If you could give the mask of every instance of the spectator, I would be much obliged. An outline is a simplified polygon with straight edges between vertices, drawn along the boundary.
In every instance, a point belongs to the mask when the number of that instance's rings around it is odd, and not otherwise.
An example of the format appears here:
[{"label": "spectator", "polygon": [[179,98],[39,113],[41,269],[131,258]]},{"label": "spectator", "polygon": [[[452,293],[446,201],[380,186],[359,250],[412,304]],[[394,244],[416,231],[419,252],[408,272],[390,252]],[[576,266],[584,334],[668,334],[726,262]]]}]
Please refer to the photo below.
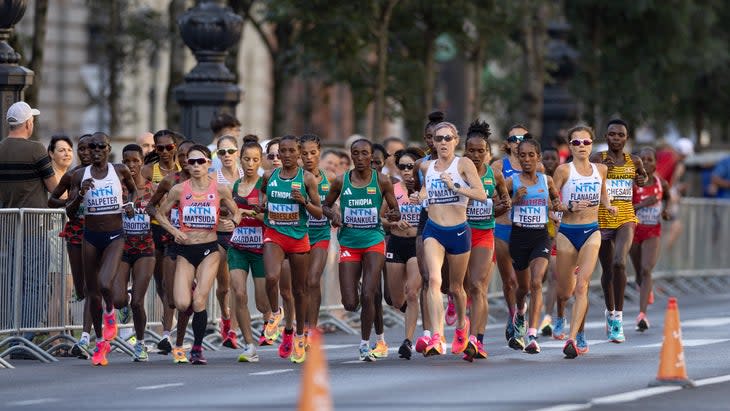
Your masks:
[{"label": "spectator", "polygon": [[153,135],[153,133],[146,131],[136,137],[136,143],[142,148],[143,154],[143,158],[155,150],[155,145]]},{"label": "spectator", "polygon": [[337,175],[339,171],[340,158],[338,154],[335,150],[329,149],[331,150],[324,151],[321,157],[320,166],[327,171],[331,172]]},{"label": "spectator", "polygon": [[728,156],[717,163],[712,172],[711,181],[708,191],[709,194],[722,199],[730,199],[730,156]]},{"label": "spectator", "polygon": [[351,160],[347,152],[343,151],[338,151],[337,153],[339,157],[338,170],[336,174],[338,175],[343,174],[351,169]]},{"label": "spectator", "polygon": [[73,161],[73,144],[70,138],[65,135],[53,135],[48,147],[48,154],[51,160],[53,170],[55,175],[60,179],[69,169]]},{"label": "spectator", "polygon": [[[15,102],[7,111],[6,118],[9,128],[8,137],[0,142],[0,208],[47,208],[48,194],[56,187],[58,180],[46,147],[37,142],[29,140],[34,131],[34,116],[41,114],[38,110],[31,108],[26,102]],[[22,259],[23,275],[22,284],[14,284],[22,288],[21,321],[20,327],[31,328],[39,326],[48,302],[48,267],[49,263],[48,238],[49,225],[48,219],[38,219],[30,212],[24,221],[22,229],[23,253]],[[0,260],[3,266],[3,274],[14,273],[16,268],[14,262],[15,240],[8,238],[0,243]],[[26,334],[26,338],[32,338],[32,334]]]}]

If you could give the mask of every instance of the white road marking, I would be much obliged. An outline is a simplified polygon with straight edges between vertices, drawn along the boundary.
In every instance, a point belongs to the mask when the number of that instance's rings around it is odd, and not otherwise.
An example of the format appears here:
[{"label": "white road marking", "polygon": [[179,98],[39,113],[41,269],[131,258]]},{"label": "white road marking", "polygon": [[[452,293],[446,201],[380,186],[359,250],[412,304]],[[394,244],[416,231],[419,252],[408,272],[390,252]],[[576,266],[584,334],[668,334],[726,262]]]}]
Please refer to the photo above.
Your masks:
[{"label": "white road marking", "polygon": [[170,383],[166,384],[154,385],[148,386],[144,386],[136,387],[137,390],[153,390],[157,389],[175,387],[182,386],[185,384],[183,383]]},{"label": "white road marking", "polygon": [[325,344],[320,347],[325,350],[335,349],[350,348],[360,346],[357,344]]},{"label": "white road marking", "polygon": [[273,370],[265,371],[261,372],[249,373],[249,375],[254,376],[254,375],[258,376],[267,375],[271,375],[285,373],[293,371],[293,369],[283,369],[279,370]]},{"label": "white road marking", "polygon": [[[723,342],[730,341],[730,339],[683,339],[682,342],[683,347],[691,347],[700,346],[719,343]],[[654,348],[661,347],[663,343],[659,342],[659,343],[644,345],[637,346],[640,348]]]},{"label": "white road marking", "polygon": [[39,399],[27,400],[11,402],[7,403],[8,406],[29,406],[43,404],[51,403],[60,401],[59,399],[55,398],[41,398]]},{"label": "white road marking", "polygon": [[683,321],[681,324],[682,328],[691,327],[704,327],[721,326],[730,324],[730,317],[717,317],[715,318],[707,318],[692,320]]},{"label": "white road marking", "polygon": [[[674,391],[682,390],[684,388],[677,386],[661,386],[641,389],[592,399],[588,402],[583,404],[562,404],[535,410],[533,411],[576,411],[588,409],[595,405],[619,403],[633,401],[644,398]],[[702,379],[694,382],[696,386],[701,386],[721,383],[730,381],[730,374]]]},{"label": "white road marking", "polygon": [[[539,343],[541,348],[563,348],[567,339],[563,340],[553,340],[547,341],[543,343]],[[609,342],[606,340],[588,340],[589,347],[593,345],[603,344]]]},{"label": "white road marking", "polygon": [[343,364],[350,364],[365,363],[365,361],[355,360],[350,360],[352,361],[347,361],[340,363]]}]

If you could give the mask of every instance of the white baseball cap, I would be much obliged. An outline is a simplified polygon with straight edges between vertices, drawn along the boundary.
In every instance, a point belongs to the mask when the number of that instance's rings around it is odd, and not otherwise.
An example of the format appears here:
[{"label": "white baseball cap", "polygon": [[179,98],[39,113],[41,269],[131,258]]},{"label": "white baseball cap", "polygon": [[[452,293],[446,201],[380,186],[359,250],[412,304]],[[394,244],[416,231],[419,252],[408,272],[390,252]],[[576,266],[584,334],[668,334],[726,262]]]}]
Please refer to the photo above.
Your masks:
[{"label": "white baseball cap", "polygon": [[674,147],[677,152],[684,156],[689,156],[694,154],[694,143],[690,139],[686,138],[680,138],[675,142]]},{"label": "white baseball cap", "polygon": [[10,126],[11,125],[19,125],[24,123],[33,116],[36,116],[40,114],[39,110],[32,108],[26,103],[21,101],[22,102],[17,102],[11,105],[7,112],[6,118]]}]

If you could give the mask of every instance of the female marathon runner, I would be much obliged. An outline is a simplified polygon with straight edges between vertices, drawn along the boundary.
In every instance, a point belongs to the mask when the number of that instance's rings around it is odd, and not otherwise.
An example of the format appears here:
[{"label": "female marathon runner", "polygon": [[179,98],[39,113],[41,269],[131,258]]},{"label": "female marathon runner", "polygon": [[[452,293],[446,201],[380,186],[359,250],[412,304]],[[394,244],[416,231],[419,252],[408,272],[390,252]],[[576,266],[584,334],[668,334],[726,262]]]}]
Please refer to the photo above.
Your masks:
[{"label": "female marathon runner", "polygon": [[[349,311],[356,311],[361,305],[361,342],[359,348],[359,357],[361,361],[374,361],[376,355],[382,357],[387,356],[387,350],[382,329],[376,329],[377,341],[373,351],[369,342],[371,330],[376,316],[376,300],[383,299],[380,291],[381,277],[385,256],[384,232],[380,218],[384,199],[389,210],[384,214],[389,221],[400,221],[400,213],[391,182],[389,177],[377,172],[371,167],[372,157],[372,143],[365,139],[358,139],[350,147],[350,153],[354,166],[354,170],[348,170],[334,181],[323,205],[324,214],[331,220],[334,227],[339,227],[338,238],[340,245],[339,270],[340,286],[343,306]],[[340,211],[338,214],[332,207],[340,197]],[[362,278],[362,291],[358,291]]]},{"label": "female marathon runner", "polygon": [[630,255],[636,274],[636,281],[640,288],[640,308],[636,323],[636,330],[642,332],[647,330],[650,325],[646,314],[652,287],[652,272],[659,258],[661,227],[661,220],[669,220],[670,216],[667,207],[671,200],[671,193],[669,184],[656,174],[656,154],[653,148],[642,148],[639,154],[649,178],[644,187],[634,186],[633,197],[633,202],[638,222],[630,251]]},{"label": "female marathon runner", "polygon": [[[511,215],[507,213],[496,217],[494,234],[495,238],[495,251],[497,263],[503,286],[503,293],[508,310],[508,317],[505,332],[506,340],[511,343],[510,347],[516,350],[524,349],[522,338],[514,338],[514,314],[516,309],[515,300],[516,280],[509,249],[509,243],[512,227]],[[521,172],[521,168],[517,151],[519,143],[532,138],[525,126],[515,124],[508,131],[508,136],[503,146],[503,150],[507,155],[493,162],[492,167],[495,173],[501,173],[505,179]],[[544,170],[541,163],[537,171],[540,172]]]},{"label": "female marathon runner", "polygon": [[[308,296],[307,282],[310,263],[309,253],[311,248],[309,243],[307,223],[309,215],[320,219],[322,215],[316,178],[310,173],[297,166],[300,159],[300,145],[297,137],[288,135],[281,138],[279,145],[279,155],[282,163],[281,167],[265,173],[261,185],[266,204],[264,240],[264,265],[266,272],[266,283],[269,302],[272,307],[278,305],[279,282],[288,282],[281,275],[283,260],[288,257],[291,268],[291,278],[290,283],[294,298],[295,313],[285,311],[286,326],[284,336],[279,348],[279,355],[283,358],[290,358],[292,362],[301,363],[306,358],[304,331],[307,312]],[[296,336],[292,343],[293,321],[296,317]]]},{"label": "female marathon runner", "polygon": [[[422,284],[420,300],[420,305],[422,320],[423,335],[416,340],[415,348],[416,352],[423,353],[431,339],[431,323],[428,310],[426,305],[428,290],[428,269],[425,263],[425,258],[423,252],[423,239],[422,234],[428,219],[427,209],[428,203],[424,201],[419,218],[416,237],[416,252],[419,268],[422,278]],[[415,162],[414,168],[417,174],[412,183],[414,193],[420,192],[425,181],[425,177],[420,168],[421,163],[435,158],[435,151],[433,143],[433,127],[444,121],[444,113],[437,111],[429,114],[427,123],[424,130],[424,141],[426,145],[426,155]],[[454,324],[451,319],[455,318],[455,309],[449,308],[446,313],[451,311],[454,315],[449,318],[449,323]],[[448,279],[444,279],[442,275],[442,292],[445,291],[443,287],[448,283]]]},{"label": "female marathon runner", "polygon": [[588,290],[591,277],[596,265],[600,243],[600,235],[598,223],[598,208],[601,203],[613,214],[616,210],[609,203],[605,185],[607,170],[606,165],[590,163],[589,159],[594,138],[593,130],[585,126],[577,126],[568,131],[568,137],[573,161],[558,167],[553,177],[556,188],[560,190],[562,203],[567,211],[563,213],[556,240],[557,253],[558,295],[559,316],[553,335],[557,339],[565,334],[562,327],[564,320],[561,312],[570,297],[575,294],[570,326],[570,333],[563,349],[566,358],[574,358],[578,355],[588,353],[588,347],[583,328],[588,309]]},{"label": "female marathon runner", "polygon": [[136,340],[134,347],[134,362],[143,362],[148,360],[148,354],[144,339],[144,333],[147,323],[147,319],[144,305],[146,292],[153,274],[155,262],[154,253],[154,243],[150,229],[150,216],[146,214],[145,209],[153,193],[153,185],[151,181],[144,179],[141,174],[144,159],[142,149],[139,145],[131,144],[124,147],[122,151],[123,164],[130,170],[138,191],[137,197],[134,203],[135,213],[134,217],[123,216],[123,225],[125,236],[124,250],[115,281],[115,289],[125,291],[132,271],[132,289],[130,306],[132,311]]},{"label": "female marathon runner", "polygon": [[[134,216],[133,203],[136,197],[136,186],[133,178],[127,167],[121,164],[109,164],[108,159],[111,148],[108,135],[98,132],[92,135],[88,141],[92,162],[89,166],[76,170],[71,178],[67,215],[75,216],[83,202],[85,216],[82,253],[87,296],[90,300],[90,310],[97,339],[96,348],[92,357],[92,365],[108,365],[106,356],[111,350],[109,342],[117,336],[118,332],[114,308],[120,308],[126,305],[126,286],[120,290],[114,289],[118,265],[122,255],[124,244],[122,217],[123,212],[129,217]],[[127,188],[127,202],[123,201],[122,183]],[[102,331],[102,298],[106,306],[103,316],[104,327]]]},{"label": "female marathon runner", "polygon": [[[182,170],[168,175],[161,181],[149,202],[146,211],[153,219],[157,214],[157,207],[168,193],[173,186],[189,179],[190,175],[189,171],[190,165],[187,164],[187,152],[196,142],[189,140],[184,140],[179,145],[177,151],[177,163],[181,165]],[[172,352],[173,363],[188,363],[187,357],[183,345],[189,320],[192,315],[192,306],[184,311],[178,311],[176,330],[176,342],[174,347],[170,344],[169,337],[164,335],[157,345],[160,355]],[[171,290],[164,295],[167,307],[174,309],[175,303],[173,294],[174,286],[174,275],[176,267],[177,251],[177,244],[173,241],[165,243],[162,269],[164,284],[157,285],[157,289]],[[175,228],[179,228],[179,208],[172,208],[168,219]]]},{"label": "female marathon runner", "polygon": [[609,121],[605,135],[609,150],[592,154],[591,162],[608,165],[607,184],[607,193],[612,205],[618,209],[617,215],[610,215],[605,207],[599,206],[599,223],[602,239],[599,255],[602,268],[601,282],[606,306],[606,333],[609,341],[617,343],[624,342],[623,317],[624,292],[626,284],[626,260],[634,236],[635,226],[637,221],[632,203],[634,182],[641,188],[648,178],[642,162],[638,156],[623,153],[628,137],[628,125],[623,120],[616,119]]},{"label": "female marathon runner", "polygon": [[[221,331],[222,345],[234,349],[238,349],[237,336],[235,331],[231,329],[231,317],[230,308],[227,300],[230,281],[230,274],[227,259],[227,252],[230,246],[229,240],[235,227],[227,220],[222,220],[218,228],[218,241],[222,252],[217,281],[216,295],[221,309]],[[238,179],[243,177],[244,173],[237,160],[238,144],[235,136],[225,135],[218,138],[216,155],[221,162],[221,167],[211,177],[216,179],[218,184],[225,185],[232,189],[233,183]]]},{"label": "female marathon runner", "polygon": [[427,304],[432,324],[432,337],[424,352],[425,356],[443,354],[445,345],[442,340],[443,330],[443,299],[440,291],[442,270],[445,258],[448,262],[449,292],[453,296],[457,317],[455,334],[452,344],[452,353],[457,354],[464,352],[472,359],[476,354],[477,347],[469,337],[470,326],[466,313],[466,293],[463,286],[469,260],[471,245],[471,231],[467,223],[466,207],[469,199],[485,202],[488,198],[473,162],[456,156],[455,149],[459,142],[458,131],[452,123],[443,122],[433,127],[433,138],[436,158],[421,164],[420,169],[425,176],[424,192],[428,203],[428,220],[423,232],[424,254],[429,275],[428,279],[429,285]]},{"label": "female marathon runner", "polygon": [[381,220],[384,228],[389,230],[390,234],[388,239],[385,259],[388,273],[386,280],[386,286],[389,290],[392,305],[405,313],[405,338],[398,351],[400,358],[411,359],[412,345],[419,312],[419,295],[423,284],[416,257],[416,233],[422,207],[420,202],[412,202],[410,197],[413,192],[413,181],[415,177],[415,163],[418,159],[423,157],[423,152],[415,147],[395,152],[395,164],[398,169],[401,180],[393,185],[394,194],[401,214],[401,221],[391,222],[386,219]]},{"label": "female marathon runner", "polygon": [[[512,193],[512,228],[509,244],[509,251],[512,258],[517,281],[517,289],[515,294],[517,309],[514,319],[514,334],[509,343],[510,347],[525,346],[524,351],[531,354],[540,353],[540,348],[537,342],[537,330],[540,320],[540,312],[542,308],[542,289],[543,277],[547,268],[551,245],[547,231],[548,213],[550,206],[556,211],[563,211],[551,177],[537,171],[541,153],[539,143],[532,139],[526,139],[519,143],[517,150],[522,171],[507,179],[505,184]],[[529,317],[529,329],[526,333],[525,317],[526,297],[530,294]],[[527,342],[521,341],[527,333]]]},{"label": "female marathon runner", "polygon": [[[244,341],[243,351],[238,358],[238,362],[258,362],[259,358],[255,347],[251,326],[251,319],[248,307],[247,282],[248,273],[252,275],[254,284],[256,308],[262,313],[265,324],[271,318],[272,314],[266,290],[266,283],[263,259],[263,235],[264,229],[263,214],[259,213],[255,216],[243,217],[230,238],[230,247],[227,255],[235,301],[235,313]],[[241,153],[241,162],[244,172],[244,176],[235,181],[232,188],[233,198],[239,208],[245,210],[252,210],[259,205],[261,186],[261,178],[257,175],[262,159],[262,147],[256,142],[244,143]],[[258,343],[263,345],[264,338],[263,329]]]},{"label": "female marathon runner", "polygon": [[[91,351],[89,344],[92,322],[89,308],[91,299],[85,299],[85,282],[83,270],[82,249],[84,225],[84,212],[82,204],[75,216],[70,216],[60,236],[66,239],[66,247],[69,258],[75,293],[77,301],[84,300],[82,335],[78,342],[72,347],[71,354],[83,359],[88,359]],[[74,172],[91,164],[91,154],[87,143],[92,134],[85,134],[79,137],[77,148],[77,155],[80,164],[69,171],[61,177],[59,183],[50,196],[48,204],[50,208],[56,208],[65,207],[67,200],[67,193],[70,187],[71,180]]]},{"label": "female marathon runner", "polygon": [[[165,255],[167,246],[174,243],[172,238],[158,223],[152,215],[151,224],[151,229],[155,246],[155,265],[154,274],[156,291],[163,304],[163,316],[162,321],[163,337],[156,346],[161,354],[167,354],[173,349],[168,338],[173,324],[174,308],[172,308],[172,288],[168,289],[167,285],[172,283],[172,279],[165,278]],[[141,173],[144,178],[152,181],[154,189],[168,175],[180,171],[182,165],[177,164],[176,159],[179,140],[183,140],[182,136],[174,131],[163,129],[156,132],[153,136],[155,147],[154,155],[157,157],[157,161],[145,165],[142,169]]]},{"label": "female marathon runner", "polygon": [[[483,346],[483,340],[488,318],[488,304],[487,295],[493,269],[495,215],[505,214],[511,206],[511,200],[501,173],[495,173],[492,168],[488,165],[491,158],[491,147],[488,141],[490,135],[489,124],[476,120],[469,126],[465,142],[465,157],[473,162],[487,195],[487,202],[470,200],[467,206],[467,221],[471,230],[471,254],[469,260],[467,286],[471,300],[471,307],[470,311],[471,323],[470,336],[476,336],[474,343],[478,349],[474,358],[487,358],[487,353]],[[465,359],[470,361],[471,357],[465,355]]]},{"label": "female marathon runner", "polygon": [[[240,223],[241,213],[232,199],[230,190],[209,177],[207,172],[211,162],[209,148],[196,144],[189,149],[187,157],[191,179],[172,187],[165,200],[157,211],[157,218],[161,226],[174,236],[178,255],[175,273],[174,296],[177,311],[186,311],[192,302],[194,343],[190,353],[190,362],[194,364],[207,364],[202,351],[202,343],[208,319],[206,307],[209,292],[216,277],[221,256],[217,242],[216,228],[220,220],[219,213],[221,205],[233,211],[230,217],[235,224]],[[174,227],[166,217],[175,204],[179,210],[180,228]],[[197,285],[193,291],[194,280]]]},{"label": "female marathon runner", "polygon": [[[325,216],[318,218],[308,215],[308,235],[311,248],[310,257],[309,277],[307,282],[309,297],[309,302],[306,323],[312,329],[316,330],[321,302],[321,293],[320,280],[327,261],[331,232],[330,220]],[[334,173],[325,171],[319,167],[321,149],[319,136],[311,134],[306,134],[300,137],[301,157],[304,170],[310,172],[316,179],[320,202],[323,202],[330,190],[330,186],[336,177]]]}]

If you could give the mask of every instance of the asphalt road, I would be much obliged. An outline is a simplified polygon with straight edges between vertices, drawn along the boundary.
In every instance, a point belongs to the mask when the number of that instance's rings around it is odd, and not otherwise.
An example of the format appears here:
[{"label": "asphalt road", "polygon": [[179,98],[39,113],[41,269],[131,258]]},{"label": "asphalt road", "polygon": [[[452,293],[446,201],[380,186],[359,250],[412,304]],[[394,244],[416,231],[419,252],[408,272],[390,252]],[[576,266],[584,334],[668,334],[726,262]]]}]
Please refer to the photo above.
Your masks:
[{"label": "asphalt road", "polygon": [[[398,359],[397,350],[403,330],[395,327],[386,331],[386,338],[391,348],[391,357],[372,363],[356,362],[359,337],[338,333],[326,335],[324,349],[328,360],[329,380],[336,410],[394,409],[399,410],[485,410],[526,410],[549,409],[556,411],[591,409],[656,410],[670,409],[727,410],[730,381],[708,384],[707,378],[730,374],[730,294],[679,297],[679,303],[687,368],[690,378],[707,384],[700,387],[659,393],[644,390],[657,372],[666,299],[660,299],[649,309],[653,329],[641,334],[634,331],[631,319],[626,329],[627,343],[613,344],[604,341],[600,307],[594,306],[588,322],[589,354],[574,360],[562,359],[562,342],[541,338],[542,354],[531,355],[509,349],[503,338],[504,328],[493,326],[485,338],[489,359],[468,363],[453,355],[425,358],[417,354],[409,361]],[[88,361],[64,357],[58,363],[47,365],[34,361],[10,360],[17,369],[0,371],[0,409],[29,410],[58,409],[223,409],[288,410],[296,407],[302,367],[279,358],[273,346],[259,350],[261,363],[236,363],[237,352],[229,349],[206,353],[210,363],[206,366],[174,365],[170,357],[151,353],[149,363],[134,363],[124,354],[112,353],[108,367],[92,367]],[[625,318],[633,319],[637,307],[628,305]],[[454,332],[446,330],[450,339]]]}]

